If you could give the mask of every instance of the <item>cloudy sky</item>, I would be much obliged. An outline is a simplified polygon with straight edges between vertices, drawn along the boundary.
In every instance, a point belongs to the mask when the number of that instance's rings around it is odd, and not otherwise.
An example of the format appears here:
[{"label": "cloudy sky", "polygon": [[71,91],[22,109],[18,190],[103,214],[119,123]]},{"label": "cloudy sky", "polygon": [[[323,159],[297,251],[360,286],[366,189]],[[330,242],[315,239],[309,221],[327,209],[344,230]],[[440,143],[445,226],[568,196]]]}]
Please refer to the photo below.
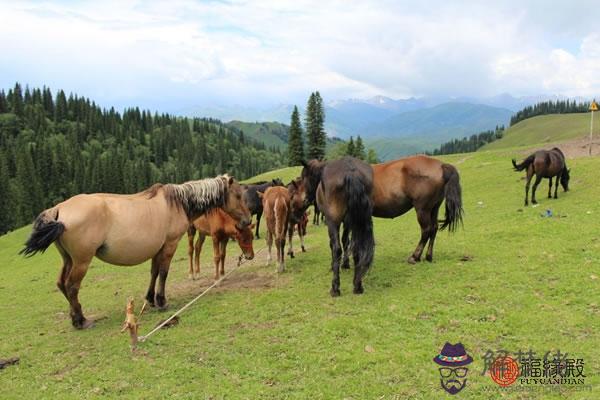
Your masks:
[{"label": "cloudy sky", "polygon": [[104,105],[137,105],[168,111],[175,111],[195,106],[233,105],[266,106],[281,103],[303,103],[311,90],[319,89],[326,99],[363,98],[381,94],[395,98],[430,96],[490,96],[506,92],[516,95],[560,94],[570,96],[600,95],[600,6],[594,2],[554,2],[546,1],[458,2],[399,1],[313,1],[309,0],[225,1],[170,1],[20,2],[0,0],[0,87],[8,88],[18,81],[35,86],[46,85],[89,96]]}]

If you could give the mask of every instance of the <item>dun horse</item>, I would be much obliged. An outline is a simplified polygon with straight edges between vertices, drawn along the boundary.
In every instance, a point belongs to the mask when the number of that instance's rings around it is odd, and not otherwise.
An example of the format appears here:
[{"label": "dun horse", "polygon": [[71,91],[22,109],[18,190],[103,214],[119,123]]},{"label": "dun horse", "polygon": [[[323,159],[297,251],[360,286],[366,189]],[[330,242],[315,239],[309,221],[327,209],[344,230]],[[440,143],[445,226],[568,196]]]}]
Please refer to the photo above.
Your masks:
[{"label": "dun horse", "polygon": [[554,198],[557,198],[558,185],[559,181],[565,192],[567,192],[570,178],[570,171],[567,167],[564,155],[561,150],[556,147],[548,151],[546,150],[540,150],[529,156],[522,163],[518,164],[514,158],[512,162],[515,171],[521,171],[527,169],[527,174],[525,190],[525,206],[528,206],[528,195],[531,179],[535,173],[536,179],[533,185],[531,199],[532,204],[537,204],[535,196],[537,187],[543,178],[549,178],[548,198],[551,198],[552,184],[552,178],[555,177],[555,183]]},{"label": "dun horse", "polygon": [[272,253],[271,253],[273,241],[275,241],[275,245],[277,253],[278,271],[284,273],[285,265],[285,253],[286,233],[288,228],[290,209],[291,208],[289,191],[284,187],[276,186],[267,189],[264,193],[258,191],[258,194],[262,199],[265,217],[267,224],[267,236],[266,240],[268,248],[268,255],[267,264],[269,264],[272,258]]},{"label": "dun horse", "polygon": [[[189,270],[189,279],[195,279],[199,278],[200,272],[200,255],[206,236],[211,236],[213,245],[213,257],[215,268],[215,272],[214,279],[217,280],[225,274],[224,267],[227,245],[230,238],[236,240],[246,259],[250,260],[254,258],[252,225],[245,227],[241,229],[237,226],[236,221],[221,209],[218,208],[208,212],[195,220],[190,225],[187,232],[188,240]],[[200,234],[194,246],[194,238],[197,232]]]},{"label": "dun horse", "polygon": [[283,186],[283,183],[278,177],[269,182],[258,182],[253,184],[243,185],[243,198],[250,211],[251,215],[257,215],[256,226],[256,231],[255,235],[258,240],[259,238],[259,232],[260,222],[263,212],[263,207],[262,202],[257,193],[260,192],[264,193],[269,187],[276,186]]},{"label": "dun horse", "polygon": [[373,170],[370,165],[360,160],[350,157],[346,157],[340,160],[332,161],[326,164],[315,160],[304,164],[302,175],[307,196],[305,206],[313,201],[316,195],[317,206],[325,216],[330,242],[333,276],[330,294],[335,297],[341,295],[339,272],[342,249],[340,244],[339,229],[342,223],[351,231],[353,239],[353,258],[356,266],[353,281],[355,294],[363,293],[362,279],[370,267],[372,262],[374,251],[374,242],[372,220],[373,204],[371,198],[373,186]]},{"label": "dun horse", "polygon": [[[32,233],[21,253],[30,256],[44,251],[54,242],[63,259],[63,266],[57,282],[58,287],[70,303],[70,314],[73,326],[80,329],[91,327],[94,323],[84,317],[78,298],[81,283],[94,256],[108,263],[119,265],[135,265],[152,258],[151,282],[146,297],[151,306],[156,302],[161,309],[166,306],[165,285],[171,261],[179,241],[186,231],[191,221],[213,208],[221,207],[233,218],[239,221],[240,227],[249,225],[251,216],[242,199],[241,187],[234,179],[227,176],[220,177],[188,182],[181,184],[156,184],[145,191],[129,195],[108,194],[102,193],[77,195],[41,213],[34,222]],[[157,276],[160,280],[158,292],[155,297],[155,287]]]}]

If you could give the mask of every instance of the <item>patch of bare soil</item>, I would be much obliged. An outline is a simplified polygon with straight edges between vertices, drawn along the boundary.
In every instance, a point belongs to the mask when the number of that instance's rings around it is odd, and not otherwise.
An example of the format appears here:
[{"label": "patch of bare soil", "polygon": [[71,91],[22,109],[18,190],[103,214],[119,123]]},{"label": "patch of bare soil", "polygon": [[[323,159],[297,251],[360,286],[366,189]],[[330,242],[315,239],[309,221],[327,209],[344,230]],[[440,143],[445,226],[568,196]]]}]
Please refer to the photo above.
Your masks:
[{"label": "patch of bare soil", "polygon": [[[567,159],[571,159],[589,156],[589,152],[590,144],[589,137],[584,137],[576,139],[568,141],[556,143],[552,143],[522,151],[523,156],[528,155],[534,150],[542,149],[549,150],[555,147],[559,147],[565,155]],[[592,156],[600,156],[600,139],[596,138],[592,141]]]}]

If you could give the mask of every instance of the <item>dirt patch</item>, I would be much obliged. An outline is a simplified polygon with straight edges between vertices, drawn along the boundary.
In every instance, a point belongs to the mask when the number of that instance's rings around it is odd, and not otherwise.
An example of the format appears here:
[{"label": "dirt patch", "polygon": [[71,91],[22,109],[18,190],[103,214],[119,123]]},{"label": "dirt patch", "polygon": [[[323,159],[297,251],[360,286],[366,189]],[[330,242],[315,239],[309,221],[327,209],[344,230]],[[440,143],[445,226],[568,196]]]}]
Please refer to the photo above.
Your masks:
[{"label": "dirt patch", "polygon": [[[530,148],[520,152],[525,156],[530,155],[532,151],[542,149],[549,150],[557,146],[565,155],[567,159],[571,159],[589,156],[589,145],[590,147],[589,137],[583,137],[581,138],[563,142],[546,144]],[[592,142],[592,156],[600,156],[600,140],[596,138]]]}]

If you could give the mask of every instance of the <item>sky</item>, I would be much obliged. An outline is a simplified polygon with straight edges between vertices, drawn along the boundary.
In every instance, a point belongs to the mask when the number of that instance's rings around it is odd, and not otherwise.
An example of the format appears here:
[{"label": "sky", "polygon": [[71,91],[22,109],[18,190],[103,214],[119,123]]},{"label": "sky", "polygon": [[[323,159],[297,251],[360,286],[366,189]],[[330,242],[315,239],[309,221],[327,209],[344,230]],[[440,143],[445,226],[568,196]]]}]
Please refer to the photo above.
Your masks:
[{"label": "sky", "polygon": [[566,2],[534,1],[471,2],[381,1],[314,1],[310,0],[204,1],[171,0],[167,1],[0,1],[0,87],[9,88],[17,81],[34,87],[43,85],[87,96],[103,105],[121,107],[134,105],[172,112],[197,106],[240,105],[248,107],[263,107],[279,104],[303,104],[312,90],[319,90],[326,100],[369,97],[382,95],[394,98],[452,96],[484,97],[507,93],[517,96],[537,95],[594,96],[600,93],[600,6],[590,1]]}]

